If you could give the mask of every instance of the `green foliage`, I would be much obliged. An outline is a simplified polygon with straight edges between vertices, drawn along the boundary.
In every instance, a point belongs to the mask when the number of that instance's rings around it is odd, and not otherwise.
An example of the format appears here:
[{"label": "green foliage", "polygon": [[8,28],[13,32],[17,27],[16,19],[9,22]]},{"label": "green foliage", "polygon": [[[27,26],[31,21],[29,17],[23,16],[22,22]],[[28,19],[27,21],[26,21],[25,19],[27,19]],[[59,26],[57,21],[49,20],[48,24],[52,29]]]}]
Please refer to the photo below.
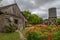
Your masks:
[{"label": "green foliage", "polygon": [[38,17],[36,14],[32,14],[29,19],[30,21],[30,23],[37,24],[41,24],[42,22],[42,18]]},{"label": "green foliage", "polygon": [[8,32],[6,33],[11,32],[15,32],[17,28],[17,25],[12,23],[9,23],[4,26],[4,31],[2,32]]},{"label": "green foliage", "polygon": [[42,33],[38,30],[33,31],[35,32],[29,33],[28,32],[27,40],[41,40],[49,38],[48,37],[48,35],[44,34],[40,34]]},{"label": "green foliage", "polygon": [[27,19],[30,24],[41,24],[43,20],[43,19],[38,16],[35,14],[31,14],[31,12],[27,11],[23,11],[23,13]]},{"label": "green foliage", "polygon": [[18,32],[15,32],[11,33],[0,33],[0,40],[20,40],[20,34]]},{"label": "green foliage", "polygon": [[45,40],[43,39],[48,40],[46,39],[55,40],[60,40],[60,27],[50,27],[50,26],[46,29],[44,28],[47,28],[42,26],[40,27],[35,27],[29,30],[27,34],[27,39],[30,40],[28,39],[33,40]]},{"label": "green foliage", "polygon": [[23,11],[24,16],[27,18],[28,21],[30,16],[31,16],[31,12],[27,11]]},{"label": "green foliage", "polygon": [[37,30],[36,30],[33,32],[28,34],[27,39],[28,40],[40,40],[40,32]]},{"label": "green foliage", "polygon": [[60,24],[60,18],[58,18],[57,21],[58,24]]},{"label": "green foliage", "polygon": [[60,38],[57,38],[60,36],[60,32],[55,32],[54,35],[54,40],[60,40]]}]

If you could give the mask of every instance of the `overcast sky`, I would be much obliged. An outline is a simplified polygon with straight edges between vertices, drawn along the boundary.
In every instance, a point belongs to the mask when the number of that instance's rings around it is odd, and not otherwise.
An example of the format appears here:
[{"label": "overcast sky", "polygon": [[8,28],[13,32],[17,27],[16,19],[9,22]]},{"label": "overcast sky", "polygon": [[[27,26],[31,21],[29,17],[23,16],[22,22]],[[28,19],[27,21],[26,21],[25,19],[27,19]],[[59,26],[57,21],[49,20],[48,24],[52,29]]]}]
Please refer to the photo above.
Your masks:
[{"label": "overcast sky", "polygon": [[[21,10],[29,10],[29,11],[33,13],[31,14],[36,14],[41,17],[44,18],[48,18],[48,9],[52,7],[56,7],[57,9],[57,16],[60,16],[60,0],[16,0],[17,3]],[[15,2],[14,0],[3,0],[0,4],[0,6],[7,5],[11,4]]]}]

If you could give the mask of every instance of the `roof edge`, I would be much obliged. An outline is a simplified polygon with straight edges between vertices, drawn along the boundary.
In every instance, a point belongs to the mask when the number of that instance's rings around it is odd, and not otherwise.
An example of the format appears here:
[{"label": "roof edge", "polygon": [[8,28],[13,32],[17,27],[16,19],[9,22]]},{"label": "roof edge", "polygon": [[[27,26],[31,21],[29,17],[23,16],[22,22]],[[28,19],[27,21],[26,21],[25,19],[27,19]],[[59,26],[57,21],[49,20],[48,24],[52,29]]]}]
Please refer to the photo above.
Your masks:
[{"label": "roof edge", "polygon": [[17,5],[17,3],[12,3],[14,4],[10,4],[5,6],[1,6],[0,9],[0,10],[5,8],[6,7],[12,6],[13,5]]}]

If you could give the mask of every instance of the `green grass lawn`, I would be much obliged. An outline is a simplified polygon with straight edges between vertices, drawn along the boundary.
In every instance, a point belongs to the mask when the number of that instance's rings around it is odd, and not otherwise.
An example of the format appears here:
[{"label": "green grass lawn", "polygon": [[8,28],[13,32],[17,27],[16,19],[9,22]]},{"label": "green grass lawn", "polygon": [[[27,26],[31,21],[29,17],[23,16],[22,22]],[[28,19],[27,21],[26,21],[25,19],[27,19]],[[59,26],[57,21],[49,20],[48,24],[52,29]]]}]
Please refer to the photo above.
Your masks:
[{"label": "green grass lawn", "polygon": [[0,40],[20,40],[20,37],[18,32],[13,32],[15,33],[0,33]]}]

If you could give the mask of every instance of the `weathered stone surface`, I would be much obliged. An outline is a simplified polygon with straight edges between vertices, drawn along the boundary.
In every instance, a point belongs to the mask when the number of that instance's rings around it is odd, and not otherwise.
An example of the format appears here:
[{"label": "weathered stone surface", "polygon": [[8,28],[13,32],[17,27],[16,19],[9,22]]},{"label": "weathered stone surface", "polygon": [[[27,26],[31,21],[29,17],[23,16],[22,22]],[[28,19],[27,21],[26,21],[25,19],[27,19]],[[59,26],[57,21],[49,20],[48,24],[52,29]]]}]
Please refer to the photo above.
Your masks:
[{"label": "weathered stone surface", "polygon": [[11,23],[15,23],[19,26],[18,27],[19,30],[24,28],[25,24],[25,20],[26,20],[22,13],[18,7],[19,6],[15,3],[16,4],[7,5],[9,6],[0,7],[0,31],[4,30],[2,29],[4,26],[4,24],[11,22]]}]

